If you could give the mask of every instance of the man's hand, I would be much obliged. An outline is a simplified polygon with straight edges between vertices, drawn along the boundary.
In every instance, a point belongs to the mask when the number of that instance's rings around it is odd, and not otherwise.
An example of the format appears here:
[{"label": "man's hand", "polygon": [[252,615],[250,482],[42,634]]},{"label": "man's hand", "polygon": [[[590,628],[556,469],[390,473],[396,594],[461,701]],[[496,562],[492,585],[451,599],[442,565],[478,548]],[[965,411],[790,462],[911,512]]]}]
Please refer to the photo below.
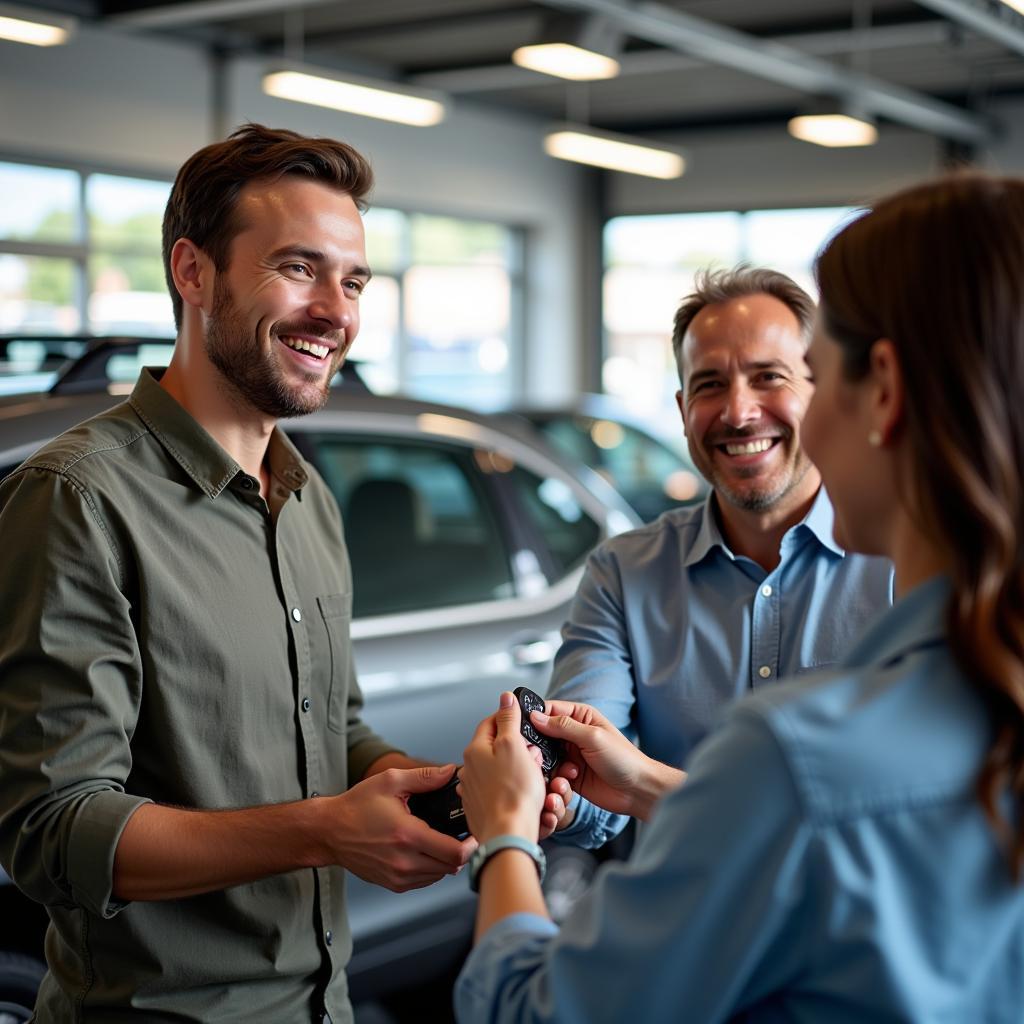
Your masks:
[{"label": "man's hand", "polygon": [[456,874],[467,862],[478,844],[473,837],[460,841],[436,831],[409,812],[406,802],[411,793],[432,791],[446,784],[455,769],[454,764],[441,767],[424,766],[411,769],[390,768],[369,776],[340,796],[328,798],[336,803],[336,814],[328,817],[335,824],[327,838],[332,854],[331,859],[364,880],[397,892],[428,886],[447,874]]},{"label": "man's hand", "polygon": [[685,773],[649,758],[636,747],[598,711],[588,705],[562,701],[548,701],[546,715],[535,711],[531,716],[532,723],[542,734],[565,740],[568,745],[568,756],[556,772],[566,783],[565,790],[571,785],[581,796],[609,811],[646,819],[658,797],[685,781]]},{"label": "man's hand", "polygon": [[482,843],[495,835],[514,834],[534,840],[538,839],[542,809],[546,798],[546,788],[541,765],[541,751],[529,746],[520,731],[520,709],[512,694],[501,693],[499,711],[481,722],[465,751],[459,789],[471,831]]},{"label": "man's hand", "polygon": [[541,814],[540,823],[539,840],[547,839],[552,833],[567,828],[575,818],[575,811],[569,809],[568,805],[573,797],[573,791],[568,779],[554,774],[548,784],[548,789]]}]

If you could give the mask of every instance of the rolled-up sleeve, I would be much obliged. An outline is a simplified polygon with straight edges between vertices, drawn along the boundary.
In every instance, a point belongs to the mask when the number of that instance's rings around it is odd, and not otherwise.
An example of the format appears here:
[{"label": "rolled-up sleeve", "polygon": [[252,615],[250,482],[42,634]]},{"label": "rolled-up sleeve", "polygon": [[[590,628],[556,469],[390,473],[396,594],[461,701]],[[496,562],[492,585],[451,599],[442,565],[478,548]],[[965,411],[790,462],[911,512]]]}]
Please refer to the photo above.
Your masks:
[{"label": "rolled-up sleeve", "polygon": [[18,887],[44,905],[74,905],[103,916],[115,914],[121,905],[112,900],[113,855],[126,821],[146,799],[123,792],[132,764],[130,741],[137,721],[142,679],[141,660],[125,583],[132,570],[119,556],[108,525],[102,521],[87,492],[68,477],[43,467],[18,470],[0,486],[0,539],[5,557],[0,579],[0,779],[0,860]]}]

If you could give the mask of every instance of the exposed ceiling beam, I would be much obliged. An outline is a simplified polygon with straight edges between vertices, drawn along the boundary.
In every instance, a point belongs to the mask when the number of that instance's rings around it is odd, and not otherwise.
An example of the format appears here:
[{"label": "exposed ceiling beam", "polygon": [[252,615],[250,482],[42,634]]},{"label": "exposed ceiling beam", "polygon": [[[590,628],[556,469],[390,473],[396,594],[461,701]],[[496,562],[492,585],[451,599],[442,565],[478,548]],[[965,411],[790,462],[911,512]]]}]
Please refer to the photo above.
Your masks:
[{"label": "exposed ceiling beam", "polygon": [[997,0],[918,0],[919,4],[998,42],[1019,53],[1024,55],[1024,16]]},{"label": "exposed ceiling beam", "polygon": [[183,27],[211,21],[230,20],[268,13],[282,13],[286,11],[325,5],[328,0],[184,0],[110,15],[104,20],[134,28],[154,29]]},{"label": "exposed ceiling beam", "polygon": [[620,0],[546,0],[547,5],[560,9],[604,14],[634,37],[814,95],[831,96],[854,104],[867,111],[927,132],[972,145],[986,142],[992,137],[992,128],[982,117],[914,91],[854,71],[841,68],[781,43],[769,41],[689,15],[655,2]]},{"label": "exposed ceiling beam", "polygon": [[[795,47],[805,53],[828,57],[837,53],[874,52],[890,48],[940,46],[948,42],[952,28],[946,21],[936,20],[884,26],[876,26],[865,30],[851,29],[812,32],[769,37],[771,42]],[[454,94],[512,90],[553,84],[554,79],[507,62],[500,64],[420,73],[409,76],[408,81],[426,87],[442,89]],[[684,71],[707,66],[707,62],[693,56],[687,56],[676,50],[655,49],[624,53],[619,56],[620,77],[636,75]]]}]

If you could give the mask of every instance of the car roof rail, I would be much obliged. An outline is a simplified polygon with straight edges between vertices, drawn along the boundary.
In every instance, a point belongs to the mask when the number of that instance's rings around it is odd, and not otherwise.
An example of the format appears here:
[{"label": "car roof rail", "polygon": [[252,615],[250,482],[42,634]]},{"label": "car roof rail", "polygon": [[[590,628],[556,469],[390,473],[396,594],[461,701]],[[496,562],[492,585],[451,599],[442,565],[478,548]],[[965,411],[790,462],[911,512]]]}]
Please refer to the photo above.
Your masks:
[{"label": "car roof rail", "polygon": [[[164,337],[97,337],[89,340],[84,350],[75,358],[70,360],[59,369],[55,380],[50,389],[50,394],[55,395],[77,394],[107,390],[113,379],[108,365],[114,356],[136,354],[142,346],[173,346],[175,339]],[[360,374],[356,363],[346,360],[340,372],[340,379],[335,385],[350,390],[369,392],[369,388]]]}]

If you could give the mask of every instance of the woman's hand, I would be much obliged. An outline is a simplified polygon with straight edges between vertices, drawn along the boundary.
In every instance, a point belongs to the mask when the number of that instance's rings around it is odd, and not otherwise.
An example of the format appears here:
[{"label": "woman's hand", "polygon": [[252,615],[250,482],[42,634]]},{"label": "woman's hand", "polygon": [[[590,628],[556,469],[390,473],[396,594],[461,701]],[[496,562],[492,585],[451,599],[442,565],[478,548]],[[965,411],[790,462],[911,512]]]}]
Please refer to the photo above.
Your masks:
[{"label": "woman's hand", "polygon": [[538,840],[541,814],[547,797],[539,749],[529,746],[520,731],[520,708],[512,693],[501,693],[499,710],[479,724],[464,754],[464,764],[459,775],[459,789],[471,832],[481,844],[495,835],[515,834],[534,841]]},{"label": "woman's hand", "polygon": [[598,711],[588,705],[556,700],[547,703],[548,714],[534,712],[531,716],[532,725],[542,734],[564,740],[568,745],[568,755],[556,772],[584,798],[609,811],[646,819],[656,801],[667,791],[681,784],[685,779],[685,773],[654,760],[643,753]]}]

